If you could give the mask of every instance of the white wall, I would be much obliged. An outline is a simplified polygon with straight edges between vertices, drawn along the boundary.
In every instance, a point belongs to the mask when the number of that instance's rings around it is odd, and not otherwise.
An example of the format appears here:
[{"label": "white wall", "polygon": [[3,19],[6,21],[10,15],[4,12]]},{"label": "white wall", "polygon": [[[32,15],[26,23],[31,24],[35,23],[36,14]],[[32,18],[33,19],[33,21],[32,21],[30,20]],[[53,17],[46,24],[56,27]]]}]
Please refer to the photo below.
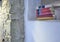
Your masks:
[{"label": "white wall", "polygon": [[[32,21],[30,20],[31,18],[28,18],[28,14],[35,14],[35,11],[34,10],[35,10],[35,8],[37,6],[38,3],[35,2],[39,2],[39,0],[25,0],[25,14],[24,14],[25,17],[24,18],[25,18],[25,42],[60,42],[60,22],[59,21]],[[32,17],[32,19],[35,19]],[[32,16],[34,16],[32,15]],[[31,15],[30,15],[31,16]]]}]

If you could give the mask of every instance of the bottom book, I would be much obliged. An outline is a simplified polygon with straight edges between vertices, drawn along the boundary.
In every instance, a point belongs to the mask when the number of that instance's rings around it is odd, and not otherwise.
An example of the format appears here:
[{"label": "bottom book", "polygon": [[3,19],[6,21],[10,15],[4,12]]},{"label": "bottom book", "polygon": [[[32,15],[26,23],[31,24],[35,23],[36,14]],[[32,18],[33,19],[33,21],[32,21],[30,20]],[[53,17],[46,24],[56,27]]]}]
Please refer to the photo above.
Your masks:
[{"label": "bottom book", "polygon": [[53,17],[44,17],[40,18],[42,17],[37,17],[38,20],[53,20],[55,18]]}]

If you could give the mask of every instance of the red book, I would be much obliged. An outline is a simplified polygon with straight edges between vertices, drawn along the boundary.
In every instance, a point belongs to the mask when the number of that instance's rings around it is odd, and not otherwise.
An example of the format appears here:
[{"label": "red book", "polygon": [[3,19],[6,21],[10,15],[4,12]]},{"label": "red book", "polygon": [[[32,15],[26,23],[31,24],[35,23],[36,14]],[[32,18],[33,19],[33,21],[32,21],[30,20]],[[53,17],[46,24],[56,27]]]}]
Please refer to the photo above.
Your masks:
[{"label": "red book", "polygon": [[41,9],[41,13],[49,12],[53,12],[51,10],[43,11]]},{"label": "red book", "polygon": [[46,13],[41,13],[41,15],[52,14],[52,12],[44,12]]},{"label": "red book", "polygon": [[41,10],[41,14],[40,15],[52,14],[52,10],[51,12],[50,8],[42,8]]},{"label": "red book", "polygon": [[41,11],[46,12],[46,11],[50,11],[50,8],[42,8]]},{"label": "red book", "polygon": [[41,15],[39,16],[40,18],[45,17],[53,17],[53,15],[51,14],[47,14],[45,15]]}]

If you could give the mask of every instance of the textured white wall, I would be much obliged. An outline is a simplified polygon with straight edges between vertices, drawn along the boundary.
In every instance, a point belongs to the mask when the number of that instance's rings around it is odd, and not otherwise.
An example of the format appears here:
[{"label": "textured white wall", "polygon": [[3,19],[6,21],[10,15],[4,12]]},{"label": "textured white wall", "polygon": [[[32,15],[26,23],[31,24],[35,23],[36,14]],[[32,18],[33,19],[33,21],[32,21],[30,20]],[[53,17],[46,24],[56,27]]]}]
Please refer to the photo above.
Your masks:
[{"label": "textured white wall", "polygon": [[1,10],[2,2],[0,0],[0,42],[2,42],[2,35],[3,31],[2,33],[3,29],[3,22],[2,19],[3,21],[2,16]]}]

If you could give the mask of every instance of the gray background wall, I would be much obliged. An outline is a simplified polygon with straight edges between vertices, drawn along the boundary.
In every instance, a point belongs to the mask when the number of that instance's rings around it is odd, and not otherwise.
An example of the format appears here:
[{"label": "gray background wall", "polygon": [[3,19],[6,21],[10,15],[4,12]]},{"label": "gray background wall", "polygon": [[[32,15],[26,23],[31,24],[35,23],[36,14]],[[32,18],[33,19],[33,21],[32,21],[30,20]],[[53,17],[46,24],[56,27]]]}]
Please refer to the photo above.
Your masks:
[{"label": "gray background wall", "polygon": [[[54,4],[59,3],[60,3],[60,1],[58,0],[36,0],[38,1],[30,0],[32,1],[28,1],[28,11],[29,9],[28,14],[28,20],[33,21],[37,20],[36,19],[36,7],[38,7],[41,3],[41,1],[44,5],[47,4],[51,4],[56,3]],[[56,15],[59,16],[60,18],[60,15]],[[56,13],[57,11],[55,13],[57,14],[59,13]],[[58,20],[60,19],[58,18],[57,16]],[[44,4],[44,2],[45,2],[45,3]],[[57,9],[56,8],[56,10],[57,10]]]},{"label": "gray background wall", "polygon": [[56,1],[60,1],[60,0],[42,0],[42,3],[47,4],[52,3]]}]

